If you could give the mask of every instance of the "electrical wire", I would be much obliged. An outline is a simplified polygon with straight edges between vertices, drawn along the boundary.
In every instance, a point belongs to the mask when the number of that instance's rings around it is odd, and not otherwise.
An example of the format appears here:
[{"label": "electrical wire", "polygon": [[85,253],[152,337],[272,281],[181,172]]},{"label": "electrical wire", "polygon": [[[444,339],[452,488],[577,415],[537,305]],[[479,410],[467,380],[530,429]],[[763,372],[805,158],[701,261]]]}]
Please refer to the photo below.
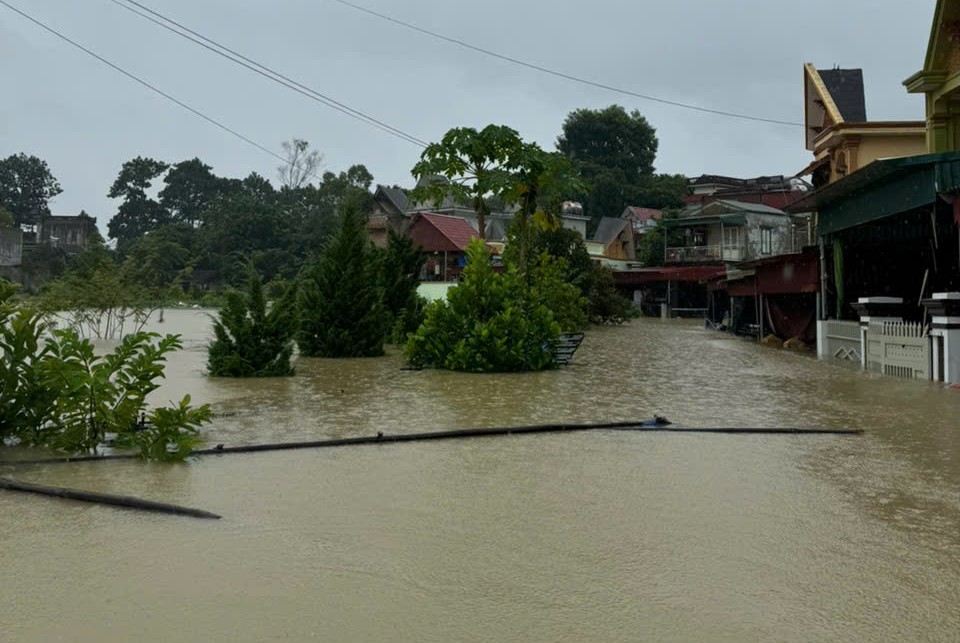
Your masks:
[{"label": "electrical wire", "polygon": [[412,135],[332,98],[236,51],[134,0],[108,0],[108,1],[208,50],[283,86],[361,122],[375,127],[385,132],[422,148],[427,146],[426,142]]},{"label": "electrical wire", "polygon": [[[244,135],[194,108],[96,53],[14,6],[10,4],[5,0],[0,0],[0,5],[4,6],[58,38],[66,42],[134,81],[220,129],[264,152],[286,164],[303,170],[303,168]],[[322,180],[322,177],[312,174],[316,178]]]},{"label": "electrical wire", "polygon": [[803,123],[769,118],[703,107],[644,94],[569,74],[492,51],[453,37],[446,36],[352,2],[348,0],[332,0],[342,5],[431,37],[472,50],[476,52],[540,72],[582,84],[633,97],[666,105],[706,113],[745,120],[779,125],[803,127]]}]

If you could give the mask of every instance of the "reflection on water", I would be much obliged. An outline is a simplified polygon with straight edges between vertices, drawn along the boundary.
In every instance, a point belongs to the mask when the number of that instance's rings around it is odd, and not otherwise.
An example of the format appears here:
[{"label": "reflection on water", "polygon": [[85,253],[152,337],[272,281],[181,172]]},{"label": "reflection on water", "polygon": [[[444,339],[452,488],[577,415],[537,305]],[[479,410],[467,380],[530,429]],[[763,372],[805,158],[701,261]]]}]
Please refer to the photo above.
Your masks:
[{"label": "reflection on water", "polygon": [[20,479],[132,494],[204,508],[225,516],[218,523],[157,516],[0,493],[0,593],[5,641],[90,640],[241,640],[288,639],[449,641],[824,640],[953,640],[960,623],[956,600],[960,586],[960,393],[926,383],[876,378],[844,367],[702,331],[693,324],[642,320],[626,326],[591,330],[570,368],[549,373],[495,376],[405,371],[396,351],[379,360],[299,360],[295,378],[247,381],[203,377],[209,320],[198,311],[167,311],[159,331],[184,333],[185,350],[173,357],[157,400],[176,399],[187,393],[223,414],[208,431],[212,443],[234,444],[477,426],[648,418],[655,412],[686,425],[855,427],[868,430],[864,437],[677,435],[602,432],[228,456],[172,466],[125,461],[16,469]]}]

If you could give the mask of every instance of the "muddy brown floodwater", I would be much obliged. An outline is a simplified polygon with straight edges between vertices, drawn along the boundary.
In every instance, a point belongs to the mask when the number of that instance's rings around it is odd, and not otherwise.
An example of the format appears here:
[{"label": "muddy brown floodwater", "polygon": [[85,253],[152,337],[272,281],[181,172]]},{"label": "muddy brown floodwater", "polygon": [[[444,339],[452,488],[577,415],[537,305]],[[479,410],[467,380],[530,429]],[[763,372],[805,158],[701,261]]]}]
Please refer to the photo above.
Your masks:
[{"label": "muddy brown floodwater", "polygon": [[[203,312],[168,310],[157,330],[183,333],[186,349],[172,358],[158,400],[177,399],[187,391],[222,414],[208,430],[210,443],[238,444],[478,426],[649,418],[654,412],[690,426],[797,426],[866,429],[865,436],[754,436],[612,432],[542,435],[210,457],[181,465],[112,462],[0,468],[0,473],[29,481],[129,494],[206,509],[225,516],[219,522],[170,517],[0,492],[0,637],[2,641],[588,641],[801,641],[958,640],[960,619],[960,393],[931,384],[888,379],[705,331],[694,324],[651,320],[591,331],[569,368],[540,374],[487,376],[402,370],[399,354],[368,360],[299,360],[296,378],[240,381],[210,379],[202,375],[210,322]],[[8,447],[0,458],[37,457]]]}]

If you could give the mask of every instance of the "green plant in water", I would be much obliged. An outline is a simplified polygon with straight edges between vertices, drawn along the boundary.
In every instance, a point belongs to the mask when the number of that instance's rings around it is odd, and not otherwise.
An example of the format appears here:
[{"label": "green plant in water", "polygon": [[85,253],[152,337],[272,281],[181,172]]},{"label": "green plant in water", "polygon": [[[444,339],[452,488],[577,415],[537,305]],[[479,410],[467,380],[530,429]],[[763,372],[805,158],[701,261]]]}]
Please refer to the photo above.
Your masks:
[{"label": "green plant in water", "polygon": [[292,375],[294,371],[291,362],[297,325],[296,294],[293,286],[285,286],[278,299],[268,311],[263,287],[257,273],[250,266],[246,292],[230,291],[214,325],[215,338],[208,350],[208,368],[210,375],[218,377],[267,377]]},{"label": "green plant in water", "polygon": [[9,438],[36,440],[39,428],[45,424],[56,396],[55,392],[43,386],[37,368],[46,356],[48,349],[42,340],[47,327],[40,312],[27,307],[15,306],[11,301],[17,286],[0,278],[0,442]]},{"label": "green plant in water", "polygon": [[110,434],[115,434],[117,446],[137,448],[145,457],[162,460],[175,460],[186,456],[196,441],[198,427],[211,420],[209,405],[193,408],[187,395],[175,409],[155,409],[146,417],[146,396],[159,387],[157,380],[163,377],[166,355],[181,347],[179,336],[161,337],[153,333],[129,334],[111,354],[97,355],[90,341],[82,338],[72,329],[54,331],[47,353],[38,365],[43,385],[57,394],[46,425],[39,431],[40,443],[73,453],[96,450]]},{"label": "green plant in water", "polygon": [[551,312],[536,296],[531,296],[532,291],[515,271],[504,274],[495,273],[490,265],[490,256],[482,241],[473,240],[467,248],[467,264],[461,284],[449,291],[446,301],[436,301],[428,307],[424,323],[410,338],[405,348],[405,355],[412,364],[460,371],[490,372],[537,371],[554,366],[554,349],[560,329]]}]

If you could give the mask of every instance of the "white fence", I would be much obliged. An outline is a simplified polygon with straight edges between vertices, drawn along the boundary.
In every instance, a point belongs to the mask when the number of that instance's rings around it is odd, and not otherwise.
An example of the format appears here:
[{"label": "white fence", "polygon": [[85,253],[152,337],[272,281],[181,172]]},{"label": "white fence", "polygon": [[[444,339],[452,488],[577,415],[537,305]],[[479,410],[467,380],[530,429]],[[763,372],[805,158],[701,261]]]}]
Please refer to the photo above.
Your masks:
[{"label": "white fence", "polygon": [[866,360],[868,370],[886,375],[914,379],[931,379],[931,346],[927,327],[921,323],[907,322],[871,322],[866,333]]},{"label": "white fence", "polygon": [[859,322],[836,320],[827,320],[821,327],[824,333],[824,355],[840,359],[859,363],[861,359],[861,347],[860,326]]}]

